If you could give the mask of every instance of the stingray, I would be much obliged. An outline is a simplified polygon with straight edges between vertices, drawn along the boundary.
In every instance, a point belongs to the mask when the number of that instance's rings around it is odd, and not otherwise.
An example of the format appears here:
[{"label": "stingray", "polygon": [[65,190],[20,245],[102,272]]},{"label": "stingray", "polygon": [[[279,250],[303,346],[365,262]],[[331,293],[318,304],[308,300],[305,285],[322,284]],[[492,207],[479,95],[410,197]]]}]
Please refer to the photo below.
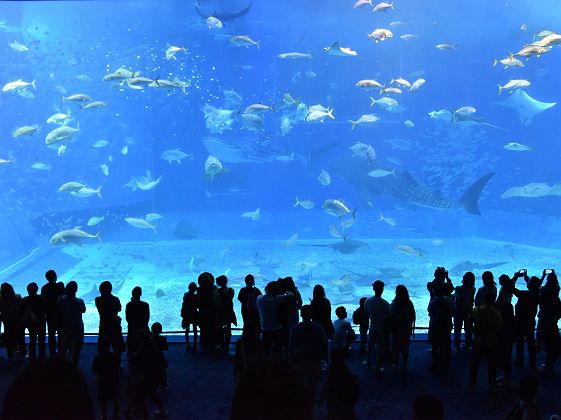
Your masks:
[{"label": "stingray", "polygon": [[326,247],[328,247],[342,254],[351,254],[363,247],[368,247],[368,243],[356,240],[346,239],[342,241],[334,244],[326,244],[304,245],[300,245],[303,246]]},{"label": "stingray", "polygon": [[464,261],[454,266],[450,271],[451,273],[456,274],[462,274],[462,275],[466,272],[470,271],[472,272],[476,270],[487,270],[506,264],[506,262],[491,263],[485,264],[481,264],[472,262],[468,260],[469,261]]},{"label": "stingray", "polygon": [[496,103],[496,104],[514,109],[518,114],[522,123],[525,125],[529,124],[534,116],[556,105],[556,102],[549,103],[538,101],[531,97],[525,92],[519,88],[506,99]]}]

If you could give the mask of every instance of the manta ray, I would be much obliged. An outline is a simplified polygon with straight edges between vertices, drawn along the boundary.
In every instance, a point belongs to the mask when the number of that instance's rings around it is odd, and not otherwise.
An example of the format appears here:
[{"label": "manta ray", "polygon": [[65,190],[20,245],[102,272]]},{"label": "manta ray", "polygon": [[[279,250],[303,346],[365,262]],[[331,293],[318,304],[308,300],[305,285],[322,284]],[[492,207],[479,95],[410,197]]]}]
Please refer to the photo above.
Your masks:
[{"label": "manta ray", "polygon": [[518,114],[523,125],[528,125],[534,116],[556,105],[556,102],[549,103],[545,102],[541,102],[529,96],[527,93],[520,89],[518,89],[511,94],[507,99],[495,103],[498,105],[509,107],[515,110]]},{"label": "manta ray", "polygon": [[375,178],[368,175],[372,170],[381,169],[375,162],[363,157],[355,156],[349,151],[332,161],[331,166],[337,174],[357,187],[365,198],[369,199],[374,195],[386,194],[427,207],[447,209],[455,209],[460,208],[471,214],[480,215],[478,204],[481,192],[493,176],[493,172],[484,175],[473,183],[458,200],[445,197],[438,191],[431,190],[428,186],[418,183],[409,172],[405,171],[382,177]]},{"label": "manta ray", "polygon": [[220,3],[218,2],[214,2],[204,1],[198,0],[195,5],[195,8],[197,12],[202,18],[207,19],[210,17],[214,17],[218,19],[223,22],[232,21],[241,17],[248,13],[251,8],[252,4],[251,2],[248,2],[246,6],[238,10],[222,10],[214,8],[210,14],[210,9],[209,5],[212,5],[212,3]]}]

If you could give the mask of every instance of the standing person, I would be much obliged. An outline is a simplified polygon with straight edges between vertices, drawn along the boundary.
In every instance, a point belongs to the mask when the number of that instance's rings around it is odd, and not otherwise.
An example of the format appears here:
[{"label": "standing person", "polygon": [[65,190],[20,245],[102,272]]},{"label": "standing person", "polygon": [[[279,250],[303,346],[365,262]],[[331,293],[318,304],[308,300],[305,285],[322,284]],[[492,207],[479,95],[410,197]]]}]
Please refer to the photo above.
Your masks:
[{"label": "standing person", "polygon": [[198,290],[197,288],[199,315],[198,323],[200,330],[200,340],[203,351],[212,351],[215,347],[215,336],[216,314],[214,302],[214,292],[216,288],[214,285],[214,276],[208,272],[202,272],[198,278]]},{"label": "standing person", "polygon": [[167,380],[167,371],[168,363],[165,356],[165,352],[169,349],[166,337],[162,336],[162,326],[160,322],[156,322],[151,326],[152,339],[154,343],[155,349],[155,358],[154,362],[156,366],[156,375],[158,379],[158,387],[161,386],[165,391],[168,387]]},{"label": "standing person", "polygon": [[267,284],[265,288],[265,295],[258,296],[257,303],[261,325],[262,336],[265,353],[265,357],[280,357],[282,349],[282,327],[278,315],[278,309],[277,296],[278,284],[275,280]]},{"label": "standing person", "polygon": [[471,323],[467,322],[467,319],[474,305],[475,287],[475,275],[471,272],[466,272],[463,277],[462,281],[462,285],[455,288],[454,301],[454,350],[460,352],[461,334],[462,325],[465,330],[464,350],[469,351],[472,344],[472,338]]},{"label": "standing person", "polygon": [[59,348],[57,341],[57,335],[59,328],[59,320],[58,303],[59,299],[64,293],[65,288],[63,282],[57,282],[57,273],[53,270],[49,270],[44,274],[48,284],[43,285],[41,289],[41,295],[45,301],[46,309],[46,318],[48,338],[49,355],[53,356],[58,352]]},{"label": "standing person", "polygon": [[150,309],[148,303],[140,300],[142,293],[141,287],[137,286],[133,288],[131,296],[131,301],[126,304],[125,313],[127,324],[127,332],[128,332],[126,341],[127,347],[127,359],[130,361],[132,355],[137,349],[139,340],[137,335],[142,331],[147,331],[150,315]]},{"label": "standing person", "polygon": [[546,363],[540,368],[548,372],[553,371],[555,361],[561,352],[561,338],[558,326],[558,322],[561,317],[561,302],[559,296],[560,288],[557,276],[553,270],[549,271],[544,270],[543,274],[543,278],[547,277],[545,285],[541,288],[539,296],[538,329],[546,351]]},{"label": "standing person", "polygon": [[222,275],[216,278],[216,282],[218,286],[214,293],[215,308],[218,325],[218,331],[220,335],[219,340],[219,349],[227,353],[229,352],[229,348],[231,341],[231,327],[233,323],[237,327],[237,321],[233,306],[233,299],[235,294],[234,289],[227,286],[228,280],[226,276]]},{"label": "standing person", "polygon": [[12,358],[16,349],[20,358],[25,358],[25,342],[24,327],[22,323],[22,318],[24,313],[24,309],[22,299],[20,295],[16,294],[11,284],[5,282],[0,285],[0,320],[4,326],[4,335],[5,345],[8,357]]},{"label": "standing person", "polygon": [[94,357],[92,365],[92,372],[97,376],[97,397],[100,404],[101,420],[106,420],[108,417],[108,402],[112,402],[114,418],[119,418],[120,413],[119,406],[119,384],[120,362],[120,355],[110,351],[109,344],[106,340],[98,350],[98,354]]},{"label": "standing person", "polygon": [[241,313],[244,325],[249,322],[253,323],[255,325],[259,326],[259,312],[257,306],[257,297],[262,295],[261,291],[255,286],[255,280],[253,274],[246,274],[245,281],[246,286],[240,289],[237,299],[241,305]]},{"label": "standing person", "polygon": [[512,350],[515,338],[515,329],[514,308],[511,302],[512,298],[512,291],[514,286],[513,282],[508,275],[502,274],[499,278],[499,284],[501,287],[494,307],[500,312],[502,319],[502,328],[498,336],[497,357],[497,367],[504,373],[498,385],[505,387],[510,387],[511,380],[512,361]]},{"label": "standing person", "polygon": [[369,297],[365,303],[365,310],[370,319],[370,323],[368,349],[368,357],[367,364],[370,369],[374,355],[376,355],[376,362],[375,369],[376,373],[382,372],[383,368],[382,363],[387,351],[388,332],[389,330],[388,321],[390,310],[390,305],[382,296],[385,284],[382,280],[377,280],[372,284],[374,296]]},{"label": "standing person", "polygon": [[394,367],[397,369],[399,364],[399,355],[402,354],[403,365],[403,369],[407,368],[409,356],[410,337],[414,334],[416,315],[413,303],[411,302],[407,288],[403,285],[396,286],[396,296],[390,306],[390,312],[389,316]]},{"label": "standing person", "polygon": [[67,357],[71,355],[72,362],[76,365],[79,363],[84,340],[84,326],[82,318],[82,314],[86,312],[85,304],[83,300],[76,297],[78,286],[75,281],[70,281],[66,287],[66,294],[61,297],[59,302],[60,324],[61,337],[63,353]]},{"label": "standing person", "polygon": [[38,285],[33,282],[27,285],[28,296],[23,298],[24,313],[23,316],[24,327],[28,328],[29,334],[29,357],[32,361],[36,359],[37,355],[37,346],[39,358],[45,358],[46,346],[45,340],[46,336],[46,307],[45,302],[42,296],[38,294]]},{"label": "standing person", "polygon": [[188,287],[188,292],[184,294],[181,310],[182,328],[185,329],[185,336],[186,349],[187,351],[190,347],[189,333],[191,326],[193,331],[193,350],[197,351],[198,331],[198,321],[199,315],[198,306],[199,306],[197,290],[197,285],[193,282],[191,282]]},{"label": "standing person", "polygon": [[472,310],[471,321],[473,323],[474,339],[474,343],[470,365],[469,385],[471,389],[476,387],[478,369],[483,357],[487,358],[488,370],[488,379],[489,387],[492,391],[496,386],[496,362],[498,338],[502,328],[502,317],[499,311],[495,310],[495,302],[493,293],[486,293],[482,296],[484,300],[482,305],[478,306]]},{"label": "standing person", "polygon": [[287,277],[277,279],[279,293],[277,296],[279,306],[277,310],[279,320],[282,326],[281,338],[282,346],[283,358],[288,359],[288,348],[290,332],[293,327],[299,323],[299,311],[302,305],[302,299],[300,293],[294,283],[292,277]]},{"label": "standing person", "polygon": [[334,332],[331,343],[331,352],[332,358],[336,357],[340,357],[344,358],[347,354],[350,346],[356,339],[356,334],[351,325],[347,320],[347,312],[345,307],[341,306],[336,308],[335,312],[338,319],[333,322],[334,328]]},{"label": "standing person", "polygon": [[538,277],[533,276],[530,278],[525,270],[522,270],[516,274],[513,279],[514,284],[518,278],[524,277],[528,290],[520,290],[514,286],[512,292],[518,299],[515,305],[515,325],[517,334],[516,341],[516,361],[515,363],[517,367],[522,367],[524,358],[524,343],[526,342],[528,348],[529,362],[530,368],[536,368],[536,359],[537,351],[535,337],[535,319],[537,314],[541,281]]},{"label": "standing person", "polygon": [[429,291],[431,299],[436,296],[434,290],[434,286],[438,284],[442,285],[442,295],[451,295],[454,291],[454,287],[450,278],[449,279],[448,271],[443,267],[437,267],[434,272],[434,279],[427,283],[427,290]]},{"label": "standing person", "polygon": [[476,307],[480,306],[484,304],[484,296],[487,294],[491,294],[493,297],[493,301],[496,301],[497,296],[497,292],[496,283],[495,284],[493,273],[489,271],[485,271],[482,275],[483,286],[478,289],[476,294],[474,303]]},{"label": "standing person", "polygon": [[95,298],[95,305],[98,311],[100,317],[99,330],[98,347],[101,341],[108,341],[112,351],[119,354],[125,350],[125,344],[122,336],[121,319],[118,314],[122,308],[119,298],[112,294],[112,285],[110,281],[105,281],[100,284],[99,288],[100,296]]},{"label": "standing person", "polygon": [[323,286],[318,284],[313,287],[313,296],[310,304],[312,312],[312,318],[314,322],[316,322],[323,327],[327,339],[329,340],[333,336],[334,330],[333,324],[331,318],[331,302],[326,298],[326,294]]},{"label": "standing person", "polygon": [[359,325],[360,345],[360,349],[361,355],[365,353],[367,349],[368,336],[369,322],[369,316],[365,308],[366,297],[361,297],[359,301],[359,307],[353,313],[353,324]]},{"label": "standing person", "polygon": [[449,295],[445,294],[447,290],[446,285],[442,283],[436,283],[433,288],[434,296],[430,301],[429,306],[429,333],[428,338],[432,348],[432,363],[428,369],[435,372],[447,372],[449,367],[451,354],[452,307]]},{"label": "standing person", "polygon": [[307,386],[311,407],[315,407],[317,388],[320,378],[322,361],[326,361],[328,357],[327,352],[327,341],[323,327],[312,319],[313,311],[310,305],[303,305],[301,309],[302,322],[295,326],[291,331],[289,342],[289,356],[291,360],[304,379]]}]

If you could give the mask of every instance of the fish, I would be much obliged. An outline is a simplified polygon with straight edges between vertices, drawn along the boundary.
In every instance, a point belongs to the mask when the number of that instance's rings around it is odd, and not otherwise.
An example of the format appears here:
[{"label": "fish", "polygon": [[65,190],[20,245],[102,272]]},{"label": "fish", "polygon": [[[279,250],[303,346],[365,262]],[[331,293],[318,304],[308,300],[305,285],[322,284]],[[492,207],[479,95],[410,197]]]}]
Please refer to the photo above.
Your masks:
[{"label": "fish", "polygon": [[86,187],[86,185],[82,183],[74,181],[69,182],[65,183],[59,187],[58,191],[61,192],[68,192],[77,191],[81,189],[82,188]]},{"label": "fish", "polygon": [[89,219],[87,223],[87,226],[95,226],[99,224],[105,220],[105,217],[98,217],[94,216]]},{"label": "fish", "polygon": [[67,97],[64,97],[62,98],[63,102],[66,101],[81,102],[85,102],[91,100],[91,97],[88,95],[80,93],[76,94],[74,94]]},{"label": "fish", "polygon": [[56,233],[51,237],[49,241],[50,245],[61,245],[75,243],[80,243],[86,239],[96,239],[101,242],[100,231],[95,236],[81,230],[81,227],[77,227],[72,229],[60,231]]},{"label": "fish", "polygon": [[416,249],[408,245],[404,244],[399,244],[394,246],[394,249],[400,252],[411,255],[415,255],[421,257],[424,255],[423,251],[419,250]]},{"label": "fish", "polygon": [[298,238],[298,233],[295,233],[291,235],[289,239],[282,244],[283,249],[284,248],[287,248],[291,246],[295,243]]},{"label": "fish", "polygon": [[29,167],[39,170],[43,170],[47,171],[51,169],[51,165],[46,164],[39,161],[37,161]]},{"label": "fish", "polygon": [[282,53],[277,55],[278,58],[285,59],[312,59],[312,55],[309,53],[291,52],[287,52],[289,53]]},{"label": "fish", "polygon": [[76,197],[82,198],[86,198],[95,195],[102,199],[101,192],[102,187],[101,186],[96,189],[90,188],[86,186],[74,191],[71,191],[70,194]]},{"label": "fish", "polygon": [[375,169],[369,172],[368,171],[368,176],[375,178],[379,178],[384,177],[391,175],[394,175],[395,177],[395,168],[391,171],[390,171],[383,169]]},{"label": "fish", "polygon": [[388,217],[384,217],[384,216],[381,212],[379,217],[378,222],[383,222],[387,224],[392,227],[396,227],[397,225],[397,223],[394,218]]},{"label": "fish", "polygon": [[529,44],[531,45],[526,45],[520,50],[516,53],[512,55],[515,56],[519,56],[528,58],[532,56],[535,56],[540,57],[541,55],[546,53],[551,50],[552,46],[542,47],[538,45]]},{"label": "fish", "polygon": [[363,89],[367,91],[375,89],[380,89],[380,90],[384,89],[384,85],[382,85],[379,81],[372,79],[364,79],[357,82],[356,82],[355,86]]},{"label": "fish", "polygon": [[121,154],[123,155],[127,155],[129,150],[129,149],[128,145],[126,145],[121,148]]},{"label": "fish", "polygon": [[381,11],[385,12],[388,10],[394,10],[393,3],[381,2],[380,2],[373,8],[373,12],[377,12]]},{"label": "fish", "polygon": [[150,213],[146,215],[144,219],[148,222],[153,222],[157,220],[159,220],[163,218],[163,216],[157,213]]},{"label": "fish", "polygon": [[127,69],[125,67],[121,67],[119,68],[113,72],[104,76],[102,80],[105,81],[110,81],[118,79],[127,79],[132,78],[138,73]]},{"label": "fish", "polygon": [[180,164],[181,164],[184,159],[188,158],[192,159],[192,155],[188,154],[185,153],[178,148],[176,149],[167,150],[163,152],[162,152],[160,156],[162,160],[166,160],[171,164],[172,162],[176,162]]},{"label": "fish", "polygon": [[318,177],[318,181],[322,186],[323,187],[329,186],[331,183],[331,178],[329,173],[323,169],[322,168]]},{"label": "fish", "polygon": [[552,34],[547,35],[540,40],[538,44],[539,47],[547,47],[552,45],[556,45],[561,43],[561,34],[554,33],[550,33]]},{"label": "fish", "polygon": [[454,266],[449,270],[451,274],[458,275],[462,275],[467,272],[471,272],[483,270],[489,270],[498,267],[502,265],[507,264],[507,262],[502,262],[482,264],[473,262],[468,260],[459,263]]},{"label": "fish", "polygon": [[322,209],[324,210],[329,214],[340,218],[341,217],[352,212],[343,200],[339,199],[328,199],[323,202]]},{"label": "fish", "polygon": [[510,55],[506,58],[498,60],[497,59],[493,59],[493,67],[494,67],[499,63],[503,65],[504,65],[505,70],[506,69],[510,67],[524,67],[524,63],[521,61],[515,58],[513,54],[508,54]]},{"label": "fish", "polygon": [[250,113],[244,113],[240,116],[242,120],[243,127],[251,131],[258,132],[263,130],[264,124],[264,120],[261,116],[254,113],[248,112]]},{"label": "fish", "polygon": [[355,210],[351,213],[351,217],[342,219],[341,217],[339,225],[344,229],[350,228],[355,223],[356,219],[356,207]]},{"label": "fish", "polygon": [[223,27],[223,22],[219,19],[213,16],[210,16],[205,20],[208,28],[213,30],[222,29]]},{"label": "fish", "polygon": [[205,162],[205,173],[204,177],[207,179],[212,180],[217,176],[228,171],[225,169],[220,161],[215,157],[210,154]]},{"label": "fish", "polygon": [[407,41],[417,39],[419,38],[419,36],[415,34],[403,34],[405,35],[401,35],[400,38]]},{"label": "fish", "polygon": [[353,153],[353,157],[358,157],[366,159],[372,161],[376,159],[376,153],[374,149],[371,145],[359,142],[358,142],[349,148]]},{"label": "fish", "polygon": [[356,121],[350,120],[348,121],[352,124],[351,129],[354,130],[357,125],[362,125],[371,124],[377,122],[380,118],[374,114],[364,114],[357,120]]},{"label": "fish", "polygon": [[11,82],[5,84],[2,88],[2,92],[15,92],[20,90],[25,89],[30,86],[32,86],[35,91],[36,89],[35,79],[31,82],[26,82],[21,79],[18,79],[18,80]]},{"label": "fish", "polygon": [[405,127],[410,129],[415,127],[415,126],[414,122],[410,120],[408,120],[404,121],[404,123]]},{"label": "fish", "polygon": [[371,101],[370,106],[371,107],[375,105],[378,105],[387,110],[389,109],[398,107],[399,105],[398,101],[392,98],[388,97],[384,97],[377,99],[379,100],[374,99],[376,98],[370,97]]},{"label": "fish", "polygon": [[325,52],[329,55],[336,56],[356,56],[358,55],[357,51],[350,49],[352,48],[345,47],[341,47],[339,43],[340,42],[334,42],[331,46],[327,47],[324,47],[323,50]]},{"label": "fish", "polygon": [[416,80],[413,82],[410,89],[409,90],[410,92],[414,92],[416,91],[422,86],[426,83],[426,80],[422,78],[420,78]]},{"label": "fish", "polygon": [[503,90],[506,90],[510,93],[517,89],[521,89],[530,86],[531,83],[529,81],[522,79],[513,79],[508,82],[503,86],[502,87],[499,83],[498,88],[499,94],[501,94]]},{"label": "fish", "polygon": [[18,52],[28,52],[29,50],[29,48],[25,45],[20,43],[16,40],[14,41],[9,43],[8,45],[14,50]]},{"label": "fish", "polygon": [[353,8],[359,8],[368,5],[372,6],[372,0],[358,0],[354,3]]},{"label": "fish", "polygon": [[446,50],[451,50],[455,51],[457,48],[457,44],[453,44],[441,43],[442,44],[438,44],[435,46],[437,49],[445,51]]},{"label": "fish", "polygon": [[60,126],[54,129],[48,133],[45,139],[45,144],[50,145],[60,141],[67,140],[73,137],[76,133],[80,131],[79,125],[75,128],[65,125]]},{"label": "fish", "polygon": [[251,211],[245,212],[241,214],[241,217],[246,218],[248,218],[254,221],[258,221],[261,217],[261,213],[260,208],[257,208],[255,211]]},{"label": "fish", "polygon": [[367,243],[362,241],[347,239],[345,239],[335,244],[322,244],[300,245],[302,246],[325,247],[330,248],[342,254],[346,255],[351,254],[364,247],[368,247]]},{"label": "fish", "polygon": [[89,103],[83,107],[80,106],[81,109],[90,109],[103,108],[107,107],[108,104],[106,102],[100,101],[94,101]]},{"label": "fish", "polygon": [[30,136],[34,134],[39,128],[39,126],[37,125],[34,125],[30,126],[25,126],[19,127],[13,130],[12,133],[12,137],[14,138],[18,138],[26,136]]},{"label": "fish", "polygon": [[130,225],[136,228],[143,229],[149,229],[153,231],[155,235],[156,233],[156,226],[141,218],[128,217],[123,219]]},{"label": "fish", "polygon": [[518,114],[523,125],[528,125],[532,120],[534,116],[556,105],[556,102],[549,103],[545,102],[541,102],[531,97],[522,89],[517,89],[506,99],[495,104],[499,105],[509,107],[515,110]]},{"label": "fish", "polygon": [[102,172],[105,176],[109,176],[109,168],[107,164],[103,164],[99,166]]},{"label": "fish", "polygon": [[102,148],[108,145],[109,143],[108,141],[104,139],[101,139],[94,142],[95,143],[91,146],[94,148]]},{"label": "fish", "polygon": [[163,176],[159,176],[157,179],[153,180],[150,175],[150,177],[142,177],[142,179],[136,179],[134,182],[134,186],[139,189],[146,191],[154,189],[161,182],[163,178]]},{"label": "fish", "polygon": [[309,112],[306,118],[306,122],[314,122],[318,121],[323,122],[326,117],[328,117],[332,119],[336,119],[333,115],[333,110],[332,108],[325,111],[319,111],[321,110]]},{"label": "fish", "polygon": [[248,47],[255,46],[258,50],[260,45],[260,41],[255,41],[252,39],[247,35],[237,35],[229,37],[229,41],[230,43],[238,47]]},{"label": "fish", "polygon": [[526,145],[520,143],[514,142],[510,142],[503,147],[503,148],[507,150],[514,151],[522,152],[525,151],[529,151],[533,150],[532,148]]},{"label": "fish", "polygon": [[48,118],[46,122],[49,124],[63,124],[69,121],[70,117],[68,114],[62,113],[55,113]]},{"label": "fish", "polygon": [[177,47],[172,45],[167,48],[165,52],[165,56],[167,60],[177,60],[177,58],[175,57],[177,53],[182,52],[187,52],[187,49],[182,47]]},{"label": "fish", "polygon": [[256,103],[251,105],[250,105],[245,108],[244,113],[259,113],[270,110],[274,110],[272,107],[261,103]]},{"label": "fish", "polygon": [[369,39],[374,39],[375,43],[378,43],[383,41],[387,39],[392,39],[393,35],[392,31],[382,28],[378,28],[380,29],[375,29],[372,33],[368,34],[367,35]]},{"label": "fish", "polygon": [[0,165],[4,165],[13,163],[12,160],[9,160],[0,158]]},{"label": "fish", "polygon": [[66,151],[67,147],[65,144],[63,144],[59,146],[57,150],[57,154],[59,157],[63,155]]},{"label": "fish", "polygon": [[390,84],[396,83],[398,85],[408,89],[411,87],[411,83],[405,79],[401,77],[397,78],[390,81]]},{"label": "fish", "polygon": [[315,206],[314,202],[310,200],[299,200],[297,196],[295,196],[295,203],[293,206],[293,207],[297,207],[299,206],[307,210],[313,209]]},{"label": "fish", "polygon": [[234,20],[244,16],[250,11],[252,5],[251,1],[247,2],[247,5],[242,8],[238,10],[234,10],[228,6],[227,10],[222,10],[213,8],[213,13],[211,14],[205,13],[205,5],[206,1],[202,1],[202,6],[200,0],[196,0],[195,5],[195,9],[200,16],[204,19],[207,19],[212,16],[223,22],[235,21]]},{"label": "fish", "polygon": [[505,199],[506,198],[518,197],[531,198],[536,198],[548,196],[557,196],[561,195],[561,190],[559,187],[560,183],[550,186],[545,183],[530,183],[524,186],[516,187],[512,187],[507,190],[501,194],[501,198]]},{"label": "fish", "polygon": [[362,192],[364,200],[372,201],[373,197],[383,194],[391,196],[427,207],[449,209],[462,209],[471,214],[481,215],[478,204],[481,192],[494,175],[494,172],[487,173],[474,182],[458,200],[445,197],[439,192],[417,182],[407,170],[393,176],[375,178],[368,176],[369,172],[379,168],[374,160],[366,159],[357,159],[349,152],[345,152],[331,162],[332,169],[344,179],[356,187]]},{"label": "fish", "polygon": [[333,236],[344,240],[345,238],[346,240],[346,234],[343,233],[333,224],[329,226],[329,233]]}]

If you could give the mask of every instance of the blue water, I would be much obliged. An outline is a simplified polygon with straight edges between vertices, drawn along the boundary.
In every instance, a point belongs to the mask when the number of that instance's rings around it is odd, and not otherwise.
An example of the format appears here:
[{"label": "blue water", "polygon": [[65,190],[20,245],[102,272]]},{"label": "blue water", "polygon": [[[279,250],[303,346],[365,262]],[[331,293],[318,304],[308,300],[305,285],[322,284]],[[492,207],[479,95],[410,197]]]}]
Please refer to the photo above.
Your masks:
[{"label": "blue water", "polygon": [[[472,237],[557,248],[561,247],[561,196],[500,198],[507,189],[534,183],[552,185],[561,180],[558,163],[561,153],[557,127],[561,114],[560,104],[538,114],[525,126],[514,109],[495,104],[509,96],[508,91],[499,95],[497,85],[519,78],[532,82],[525,92],[541,102],[559,102],[561,51],[557,45],[540,57],[522,58],[524,68],[505,69],[492,63],[518,51],[542,30],[560,31],[561,9],[557,1],[444,2],[395,1],[395,10],[373,13],[370,7],[354,9],[352,0],[323,2],[254,0],[248,13],[218,29],[209,29],[191,1],[145,2],[0,2],[0,84],[22,79],[37,84],[20,95],[9,91],[0,93],[0,158],[11,162],[0,166],[0,199],[5,243],[0,258],[5,266],[37,247],[49,247],[49,239],[57,232],[79,226],[92,235],[100,232],[104,242],[146,242],[179,239],[176,228],[181,219],[187,223],[187,236],[199,239],[287,239],[296,232],[300,240],[331,237],[327,228],[340,220],[321,209],[325,199],[342,199],[356,214],[356,221],[345,233],[352,239],[436,239]],[[461,209],[435,209],[387,195],[369,196],[332,170],[333,161],[359,141],[375,148],[376,165],[402,176],[406,170],[420,184],[456,201],[471,184],[487,172],[496,173],[480,196],[481,215],[471,215]],[[375,79],[385,84],[398,77],[427,80],[418,91],[384,95],[398,100],[402,112],[389,112],[370,105],[370,96],[380,98],[379,91],[364,92],[354,84],[361,79]],[[222,162],[227,171],[210,180],[204,178],[208,153],[202,140],[210,137],[246,151],[260,162]],[[122,67],[154,80],[177,78],[190,84],[186,89],[130,88],[125,79],[102,81],[103,77]],[[73,138],[48,149],[44,137],[57,126],[45,122],[55,112],[70,113],[69,126],[81,129]],[[445,109],[452,112],[464,106],[476,107],[476,119],[503,129],[477,123],[469,126],[430,118],[428,113]],[[282,104],[287,93],[305,108],[319,104],[333,109],[334,120],[327,117],[323,123],[298,120],[295,105]],[[263,127],[252,131],[242,126],[244,108],[257,102],[275,108],[259,114]],[[244,9],[250,1],[198,1],[201,14]],[[78,181],[96,189],[101,186],[101,196],[79,198],[57,190],[68,181]],[[203,111],[207,105],[231,112],[226,131],[209,124]],[[108,104],[106,108],[81,110],[78,104],[60,98],[81,92]],[[149,213],[162,214],[155,232],[130,226],[123,218],[142,218]],[[355,57],[330,56],[322,50],[336,41],[359,52]],[[128,187],[148,171],[162,182],[149,191]],[[193,156],[178,164],[162,160],[161,152],[178,148]],[[376,28],[390,28],[394,37],[376,44],[366,36]],[[381,120],[352,130],[349,121],[374,112]],[[12,138],[11,131],[18,127],[37,124],[40,128],[31,136]],[[247,35],[260,46],[236,47],[228,40],[234,35]],[[277,54],[291,52],[311,54],[312,59],[280,59]],[[294,197],[315,202],[312,211],[293,207]],[[520,152],[503,149],[510,141],[527,145],[533,150]],[[323,168],[331,174],[332,185],[322,187],[317,178]],[[166,61],[165,50],[171,45],[187,49]],[[227,101],[224,91],[235,91],[241,98],[237,104]],[[21,53],[8,45],[16,40],[30,49]],[[106,218],[98,226],[86,226],[92,216]],[[240,216],[260,208],[258,221]],[[292,128],[282,135],[281,120],[288,119]],[[379,221],[380,213],[395,220],[395,226]],[[37,161],[51,167],[47,171],[30,167]],[[454,50],[438,50],[436,44],[454,44]],[[101,149],[91,146],[102,138],[109,143]],[[66,152],[59,156],[56,148],[65,143]],[[417,35],[415,40],[400,39],[403,34]],[[278,157],[294,156],[294,161],[280,161]],[[109,175],[103,174],[102,165],[108,165]],[[413,129],[405,126],[406,119],[414,123]]]}]

